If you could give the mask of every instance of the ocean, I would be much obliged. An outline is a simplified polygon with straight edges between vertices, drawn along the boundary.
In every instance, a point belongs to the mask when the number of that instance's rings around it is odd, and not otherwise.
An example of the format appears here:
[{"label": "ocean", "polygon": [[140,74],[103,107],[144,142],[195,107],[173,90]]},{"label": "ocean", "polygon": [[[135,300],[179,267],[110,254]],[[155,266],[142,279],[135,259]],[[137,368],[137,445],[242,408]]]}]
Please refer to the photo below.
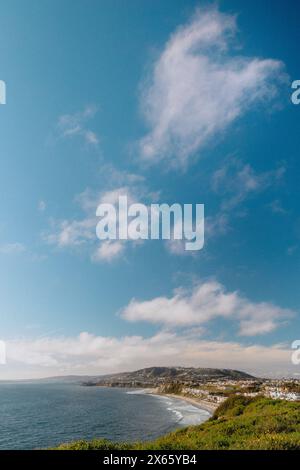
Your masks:
[{"label": "ocean", "polygon": [[94,387],[88,387],[72,383],[55,383],[24,382],[20,383],[0,383],[0,449],[31,449],[52,447],[61,443],[79,439],[105,438],[117,441],[123,441],[146,440],[158,437],[174,429],[193,424],[199,424],[209,418],[209,413],[179,399],[147,394],[140,390]]}]

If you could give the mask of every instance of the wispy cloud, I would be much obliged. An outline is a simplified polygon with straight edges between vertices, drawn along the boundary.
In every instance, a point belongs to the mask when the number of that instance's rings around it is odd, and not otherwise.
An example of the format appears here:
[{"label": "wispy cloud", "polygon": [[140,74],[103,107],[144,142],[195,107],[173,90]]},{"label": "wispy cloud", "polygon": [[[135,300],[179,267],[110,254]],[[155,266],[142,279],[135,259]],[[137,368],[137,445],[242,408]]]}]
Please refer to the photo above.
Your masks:
[{"label": "wispy cloud", "polygon": [[291,256],[295,254],[295,251],[296,253],[298,249],[298,245],[292,245],[288,247],[287,252],[288,255]]},{"label": "wispy cloud", "polygon": [[66,138],[80,137],[87,145],[94,146],[98,146],[99,142],[99,137],[94,131],[89,128],[88,123],[95,116],[97,112],[97,108],[94,106],[88,106],[82,111],[77,112],[73,114],[66,114],[59,117],[58,122],[56,127],[59,136]]},{"label": "wispy cloud", "polygon": [[[275,169],[262,172],[258,172],[249,164],[234,156],[226,159],[224,163],[213,173],[211,181],[211,187],[214,193],[218,195],[221,199],[219,208],[215,215],[207,217],[205,223],[205,234],[208,241],[214,237],[224,235],[232,228],[231,223],[235,216],[244,217],[248,211],[244,209],[245,203],[249,200],[272,188],[273,189],[277,187],[282,183],[286,170],[284,165],[280,165]],[[272,202],[269,206],[273,212],[278,212],[282,213],[283,209],[278,200]]]},{"label": "wispy cloud", "polygon": [[19,242],[15,242],[13,243],[8,243],[0,245],[0,253],[6,255],[13,255],[23,253],[26,251],[26,248],[24,244]]},{"label": "wispy cloud", "polygon": [[[221,198],[220,206],[214,215],[208,215],[205,219],[205,239],[207,244],[212,238],[225,235],[232,229],[231,222],[234,217],[246,214],[243,210],[243,206],[247,200],[255,197],[270,188],[274,188],[281,183],[285,174],[285,167],[282,165],[275,169],[263,172],[258,172],[254,170],[250,164],[245,163],[237,157],[232,157],[226,159],[223,165],[214,172],[211,179],[211,187],[213,192]],[[184,249],[184,245],[181,241],[173,240],[167,243],[169,252],[176,255],[196,255],[195,252],[188,253]],[[279,201],[275,200],[269,206],[273,212],[285,213]]]},{"label": "wispy cloud", "polygon": [[216,214],[217,215],[207,217],[205,221],[205,236],[209,239],[213,237],[223,235],[227,233],[230,229],[230,225],[229,216],[226,212],[220,211]]},{"label": "wispy cloud", "polygon": [[268,206],[273,213],[275,214],[286,215],[288,212],[282,205],[281,201],[277,199],[276,199],[272,201]]},{"label": "wispy cloud", "polygon": [[40,200],[38,203],[38,211],[41,212],[45,212],[46,208],[46,202],[44,200]]},{"label": "wispy cloud", "polygon": [[[44,241],[59,248],[80,249],[84,249],[89,255],[93,262],[110,262],[123,256],[126,247],[139,245],[133,241],[129,244],[127,240],[114,240],[100,241],[96,236],[96,227],[99,220],[96,216],[96,209],[100,203],[104,203],[117,204],[119,197],[126,195],[129,204],[136,202],[147,201],[158,196],[156,193],[152,193],[147,190],[143,177],[132,173],[123,172],[119,171],[109,165],[106,169],[105,181],[107,182],[104,188],[99,191],[88,188],[83,192],[76,196],[75,200],[79,205],[83,211],[83,215],[81,219],[52,220],[50,229],[42,234]],[[120,184],[121,186],[114,187],[113,184]]]},{"label": "wispy cloud", "polygon": [[51,221],[51,229],[48,231],[43,233],[43,239],[50,244],[56,245],[61,248],[68,247],[75,247],[86,243],[87,241],[95,239],[95,234],[96,218],[87,217],[80,220],[75,220]]},{"label": "wispy cloud", "polygon": [[115,240],[117,241],[106,240],[108,241],[103,241],[98,248],[96,248],[92,254],[91,259],[96,262],[107,261],[109,262],[115,260],[115,259],[120,257],[124,252],[125,248],[125,241]]},{"label": "wispy cloud", "polygon": [[227,211],[232,210],[248,198],[264,191],[281,181],[285,173],[285,167],[281,165],[277,169],[259,173],[254,170],[250,164],[246,164],[237,158],[233,158],[227,159],[224,165],[213,174],[212,183],[214,191],[221,195],[224,200],[221,207],[222,210]]},{"label": "wispy cloud", "polygon": [[230,125],[256,104],[274,99],[278,92],[278,84],[286,78],[283,63],[277,60],[252,58],[236,54],[236,50],[231,47],[237,28],[235,16],[220,13],[216,8],[199,9],[189,23],[178,28],[166,44],[161,54],[152,66],[151,72],[144,84],[141,100],[142,109],[150,130],[139,143],[140,154],[145,161],[152,162],[167,161],[170,166],[186,166],[195,153],[201,151],[205,144],[224,133]]},{"label": "wispy cloud", "polygon": [[140,301],[133,299],[129,304],[121,313],[122,317],[129,321],[145,321],[150,323],[159,324],[169,327],[189,327],[199,325],[206,325],[212,320],[218,318],[223,318],[236,322],[239,328],[239,334],[245,336],[251,336],[268,333],[272,331],[294,314],[291,310],[285,309],[277,306],[269,302],[253,302],[242,296],[237,292],[227,292],[223,285],[215,281],[207,281],[194,287],[192,291],[182,289],[176,290],[172,297],[159,297],[146,301]]}]

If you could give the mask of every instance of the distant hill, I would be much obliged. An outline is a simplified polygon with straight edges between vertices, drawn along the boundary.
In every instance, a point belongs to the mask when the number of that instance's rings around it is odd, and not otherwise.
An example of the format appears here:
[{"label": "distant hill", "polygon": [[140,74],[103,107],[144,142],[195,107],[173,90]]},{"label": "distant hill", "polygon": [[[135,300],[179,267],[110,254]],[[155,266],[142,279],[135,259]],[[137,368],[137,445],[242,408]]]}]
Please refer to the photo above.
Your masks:
[{"label": "distant hill", "polygon": [[85,381],[84,385],[96,385],[119,386],[129,387],[132,386],[158,386],[167,382],[179,382],[183,384],[191,384],[202,383],[208,380],[242,380],[253,379],[254,377],[244,372],[230,369],[200,368],[186,367],[150,367],[134,371],[108,375],[100,377],[96,380]]},{"label": "distant hill", "polygon": [[33,382],[46,383],[51,382],[75,383],[87,385],[129,386],[151,386],[163,384],[167,382],[194,383],[202,383],[208,380],[227,380],[231,379],[233,380],[254,379],[254,377],[244,372],[230,369],[202,368],[184,367],[148,367],[136,371],[101,375],[76,375],[56,376],[32,379],[6,380],[0,380],[1,383],[8,382],[19,382],[17,383]]}]

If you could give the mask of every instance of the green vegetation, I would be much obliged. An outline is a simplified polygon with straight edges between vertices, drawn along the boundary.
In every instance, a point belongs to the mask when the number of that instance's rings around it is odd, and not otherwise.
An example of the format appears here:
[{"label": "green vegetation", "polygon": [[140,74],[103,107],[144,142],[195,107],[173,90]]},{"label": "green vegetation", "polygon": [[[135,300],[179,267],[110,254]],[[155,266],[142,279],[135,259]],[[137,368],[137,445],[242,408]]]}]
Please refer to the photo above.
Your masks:
[{"label": "green vegetation", "polygon": [[161,387],[160,388],[161,393],[170,394],[174,394],[179,395],[182,393],[183,385],[179,383],[174,382],[172,383],[168,383]]},{"label": "green vegetation", "polygon": [[300,383],[298,382],[287,382],[284,384],[284,388],[287,392],[291,392],[300,393]]},{"label": "green vegetation", "polygon": [[81,441],[60,445],[57,449],[66,450],[123,450],[127,449],[178,450],[214,449],[218,450],[235,449],[300,450],[300,402],[291,402],[270,399],[262,397],[251,398],[242,396],[232,396],[221,404],[211,419],[199,426],[188,427],[174,432],[150,442],[138,443],[113,443],[102,439],[90,441]]}]

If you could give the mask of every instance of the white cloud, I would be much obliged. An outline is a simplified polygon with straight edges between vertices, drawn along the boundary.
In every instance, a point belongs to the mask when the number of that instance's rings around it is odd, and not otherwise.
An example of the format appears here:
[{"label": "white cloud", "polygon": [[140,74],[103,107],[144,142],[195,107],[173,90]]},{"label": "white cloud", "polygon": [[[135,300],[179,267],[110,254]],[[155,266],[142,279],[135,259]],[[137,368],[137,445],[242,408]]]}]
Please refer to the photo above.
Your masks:
[{"label": "white cloud", "polygon": [[99,138],[96,133],[87,126],[87,122],[94,117],[97,111],[97,108],[93,106],[87,106],[83,111],[77,112],[73,114],[66,114],[59,117],[57,125],[57,129],[59,136],[67,138],[71,138],[77,136],[81,137],[85,143],[91,146],[98,146],[99,142]]},{"label": "white cloud", "polygon": [[194,153],[202,149],[205,144],[223,133],[235,121],[254,105],[274,98],[278,91],[278,83],[285,79],[283,62],[275,60],[244,57],[240,55],[231,56],[229,53],[230,45],[237,31],[235,16],[220,13],[215,7],[204,10],[198,10],[189,23],[177,29],[166,44],[162,53],[153,65],[151,73],[145,82],[141,100],[142,109],[150,131],[139,143],[141,155],[145,160],[159,162],[163,159],[168,161],[171,166],[185,166]]},{"label": "white cloud", "polygon": [[281,375],[288,375],[294,372],[290,359],[291,351],[282,345],[265,346],[257,345],[243,345],[237,342],[231,342],[209,341],[199,338],[195,335],[179,335],[174,333],[162,331],[148,338],[140,336],[126,336],[121,338],[97,336],[87,333],[82,333],[77,337],[47,337],[35,339],[20,339],[7,341],[7,365],[2,367],[2,378],[29,378],[53,375],[80,374],[101,374],[131,370],[155,365],[233,368],[264,376]]},{"label": "white cloud", "polygon": [[237,292],[227,292],[222,284],[215,281],[207,281],[194,287],[192,291],[181,289],[175,291],[172,297],[159,297],[146,301],[131,300],[128,306],[123,309],[121,316],[130,322],[144,321],[169,327],[189,327],[197,325],[204,325],[216,318],[223,318],[237,322],[240,335],[249,336],[268,333],[274,330],[284,321],[295,313],[290,310],[279,307],[269,302],[253,302],[242,296]]}]

